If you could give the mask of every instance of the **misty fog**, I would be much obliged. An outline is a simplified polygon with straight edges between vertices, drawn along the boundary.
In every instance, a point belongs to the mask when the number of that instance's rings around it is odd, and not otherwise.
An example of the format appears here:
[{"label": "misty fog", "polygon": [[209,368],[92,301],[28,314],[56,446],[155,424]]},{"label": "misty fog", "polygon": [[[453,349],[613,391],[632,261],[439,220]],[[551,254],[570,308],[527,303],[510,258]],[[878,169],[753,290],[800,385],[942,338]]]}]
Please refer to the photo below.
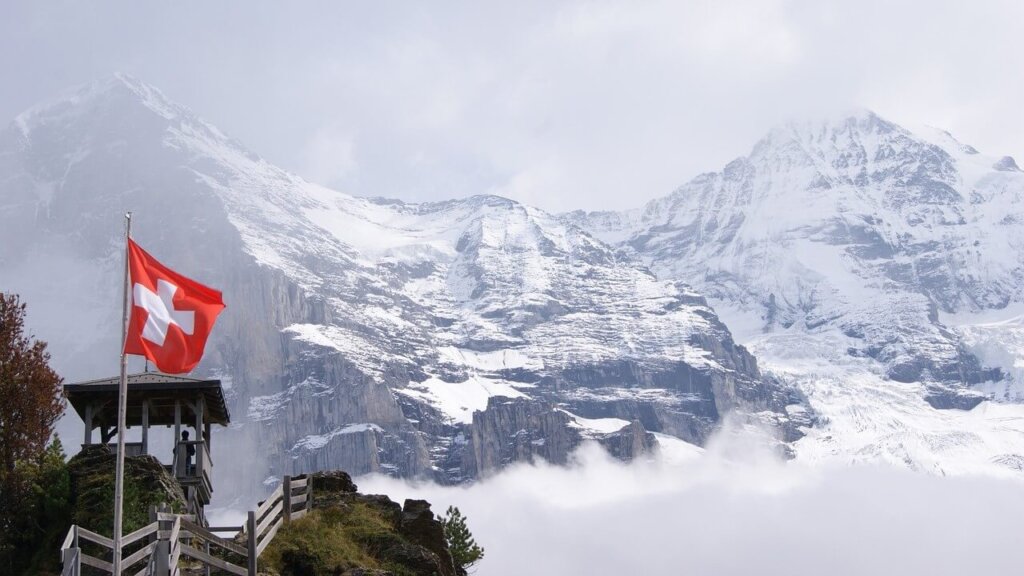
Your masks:
[{"label": "misty fog", "polygon": [[570,467],[519,465],[468,487],[444,487],[377,476],[356,478],[362,493],[385,493],[394,499],[425,498],[439,515],[454,504],[468,517],[468,525],[486,554],[475,573],[481,576],[544,575],[667,575],[690,574],[787,576],[889,574],[963,575],[968,574],[1007,575],[1020,573],[1020,520],[1024,515],[1024,492],[1019,482],[980,477],[945,478],[886,467],[860,466],[828,466],[812,469],[795,462],[784,462],[746,446],[738,450],[715,441],[701,457],[673,464],[649,460],[625,464],[610,458],[597,445],[584,445]]}]

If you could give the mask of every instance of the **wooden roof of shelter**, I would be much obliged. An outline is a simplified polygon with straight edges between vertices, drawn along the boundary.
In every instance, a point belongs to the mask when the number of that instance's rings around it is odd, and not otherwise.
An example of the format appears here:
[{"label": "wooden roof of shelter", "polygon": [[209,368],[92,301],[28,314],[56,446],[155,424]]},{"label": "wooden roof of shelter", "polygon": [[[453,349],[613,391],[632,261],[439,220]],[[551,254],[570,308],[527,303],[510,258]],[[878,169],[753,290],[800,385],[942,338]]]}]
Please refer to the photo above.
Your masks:
[{"label": "wooden roof of shelter", "polygon": [[[127,376],[128,387],[126,425],[130,427],[142,424],[142,401],[149,401],[149,426],[170,425],[175,424],[175,402],[180,401],[182,406],[187,406],[201,396],[204,400],[203,423],[229,425],[230,417],[219,378],[204,380],[155,372],[148,372]],[[114,377],[64,385],[66,396],[80,417],[85,418],[86,406],[91,404],[93,408],[92,418],[95,426],[116,426],[117,416],[117,405],[120,377]]]}]

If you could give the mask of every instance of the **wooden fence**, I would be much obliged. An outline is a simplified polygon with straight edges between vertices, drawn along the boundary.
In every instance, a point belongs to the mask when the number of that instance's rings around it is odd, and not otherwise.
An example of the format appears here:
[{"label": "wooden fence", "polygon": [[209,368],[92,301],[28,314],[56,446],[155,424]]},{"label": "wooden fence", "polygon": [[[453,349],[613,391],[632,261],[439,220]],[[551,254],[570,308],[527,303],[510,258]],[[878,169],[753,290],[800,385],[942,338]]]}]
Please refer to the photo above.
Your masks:
[{"label": "wooden fence", "polygon": [[[122,558],[121,576],[180,576],[183,557],[198,562],[207,576],[216,571],[242,576],[256,576],[259,557],[270,543],[282,525],[307,514],[313,505],[311,479],[284,476],[282,484],[253,511],[249,511],[245,526],[209,527],[192,515],[172,514],[167,507],[151,511],[151,523],[121,538],[123,554],[132,548],[138,548]],[[62,576],[82,576],[82,566],[89,566],[105,574],[114,574],[113,562],[83,552],[83,543],[93,544],[88,549],[103,549],[102,556],[113,556],[113,543],[111,539],[73,524],[61,548]],[[227,538],[217,536],[217,532],[234,532],[235,536]]]}]

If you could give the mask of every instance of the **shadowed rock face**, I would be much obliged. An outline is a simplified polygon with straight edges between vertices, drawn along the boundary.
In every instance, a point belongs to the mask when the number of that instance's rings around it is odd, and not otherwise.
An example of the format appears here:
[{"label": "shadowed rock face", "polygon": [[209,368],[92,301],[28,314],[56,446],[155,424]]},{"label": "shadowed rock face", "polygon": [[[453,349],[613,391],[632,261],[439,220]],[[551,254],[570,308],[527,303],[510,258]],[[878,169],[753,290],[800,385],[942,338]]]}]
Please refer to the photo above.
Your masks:
[{"label": "shadowed rock face", "polygon": [[[31,109],[0,133],[0,280],[31,303],[39,336],[48,340],[66,379],[107,376],[117,351],[117,327],[120,318],[121,214],[132,209],[135,239],[164,263],[224,292],[226,304],[197,375],[220,377],[227,385],[233,426],[217,434],[212,453],[219,469],[238,469],[257,491],[263,478],[331,468],[460,482],[507,463],[541,457],[560,462],[582,440],[593,437],[626,459],[652,448],[656,442],[646,431],[667,433],[701,444],[726,412],[737,411],[783,429],[790,424],[784,406],[803,399],[759,373],[754,357],[736,343],[705,299],[681,282],[660,280],[639,262],[558,218],[507,199],[489,196],[426,204],[356,198],[311,184],[272,166],[184,108],[137,80],[119,76],[80,89],[69,97]],[[511,421],[526,424],[530,441],[516,440]],[[79,333],[99,334],[84,344]]]}]

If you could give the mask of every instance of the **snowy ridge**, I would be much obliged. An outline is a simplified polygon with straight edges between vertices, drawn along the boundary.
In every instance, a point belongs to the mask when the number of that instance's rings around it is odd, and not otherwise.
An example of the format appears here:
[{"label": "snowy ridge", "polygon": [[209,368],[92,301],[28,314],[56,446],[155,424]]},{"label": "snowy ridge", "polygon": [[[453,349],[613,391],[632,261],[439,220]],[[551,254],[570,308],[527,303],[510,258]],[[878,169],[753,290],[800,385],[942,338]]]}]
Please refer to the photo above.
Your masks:
[{"label": "snowy ridge", "polygon": [[[803,390],[826,424],[797,443],[797,454],[809,458],[882,459],[941,473],[988,469],[993,460],[1011,461],[1024,451],[1017,424],[1007,425],[1002,418],[1020,418],[1015,407],[979,404],[986,396],[1003,401],[1019,399],[1019,316],[1024,276],[1023,174],[1011,158],[987,156],[937,128],[904,129],[866,110],[822,122],[794,122],[774,129],[746,156],[733,161],[720,172],[701,175],[669,195],[628,213],[570,213],[563,217],[644,260],[662,279],[684,279],[707,296],[739,339],[756,351],[764,369]],[[1001,412],[999,423],[956,411],[933,413],[933,408],[973,408],[981,412]],[[944,426],[965,432],[956,437],[936,438]],[[979,455],[969,458],[954,446]]]},{"label": "snowy ridge", "polygon": [[[324,466],[462,481],[519,458],[562,460],[593,422],[628,422],[622,439],[603,438],[624,459],[654,448],[656,432],[700,444],[727,411],[778,424],[780,439],[792,440],[809,418],[789,419],[785,406],[803,402],[799,394],[761,376],[754,358],[739,346],[704,298],[681,281],[659,279],[642,264],[561,218],[495,195],[421,204],[355,197],[316,185],[273,166],[189,111],[138,80],[121,75],[94,83],[23,113],[0,137],[0,189],[3,195],[0,259],[31,279],[33,261],[65,255],[89,270],[79,275],[84,285],[109,284],[118,261],[117,225],[109,217],[133,209],[140,241],[165,261],[223,289],[229,305],[202,369],[229,377],[238,433],[274,449],[267,465],[295,471]],[[85,331],[116,318],[115,302],[88,302],[84,292],[72,303],[56,292],[28,286],[24,293],[45,305],[103,311],[104,319],[79,316]],[[73,348],[65,328],[51,337],[57,350]],[[75,359],[102,357],[88,346],[75,351]],[[518,448],[522,429],[533,440]]]}]

